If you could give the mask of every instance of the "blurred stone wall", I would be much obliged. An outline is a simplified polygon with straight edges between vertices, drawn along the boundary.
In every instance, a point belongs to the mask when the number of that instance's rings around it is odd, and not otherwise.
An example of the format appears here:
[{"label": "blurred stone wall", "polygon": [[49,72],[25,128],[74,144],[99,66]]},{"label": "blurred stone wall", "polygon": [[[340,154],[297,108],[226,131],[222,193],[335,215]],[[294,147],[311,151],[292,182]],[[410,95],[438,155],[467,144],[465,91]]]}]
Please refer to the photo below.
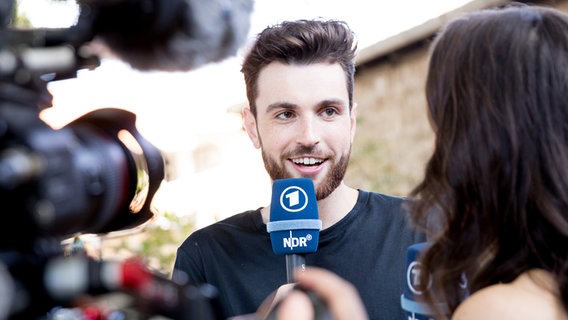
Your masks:
[{"label": "blurred stone wall", "polygon": [[[366,190],[406,196],[423,176],[423,170],[431,154],[434,138],[427,119],[424,89],[431,39],[434,30],[429,36],[382,55],[376,57],[358,66],[355,81],[355,100],[358,104],[357,129],[350,163],[345,180],[348,185]],[[557,0],[553,1],[532,1],[543,5],[553,7],[568,12],[568,0]]]},{"label": "blurred stone wall", "polygon": [[425,106],[424,87],[428,56],[428,47],[424,44],[406,51],[395,54],[377,63],[366,65],[357,69],[355,85],[355,100],[357,104],[357,130],[352,152],[351,160],[346,179],[347,184],[363,189],[399,195],[406,195],[422,176],[422,170],[432,149],[433,143],[433,136],[427,119]]}]

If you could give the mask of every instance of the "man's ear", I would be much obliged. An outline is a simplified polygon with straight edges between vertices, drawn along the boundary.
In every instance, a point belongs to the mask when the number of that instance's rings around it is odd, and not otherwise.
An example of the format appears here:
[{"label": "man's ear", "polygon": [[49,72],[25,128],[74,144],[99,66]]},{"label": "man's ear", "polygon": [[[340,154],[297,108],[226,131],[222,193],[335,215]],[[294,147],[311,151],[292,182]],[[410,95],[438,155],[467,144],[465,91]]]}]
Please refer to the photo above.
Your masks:
[{"label": "man's ear", "polygon": [[258,132],[256,124],[256,120],[250,109],[250,107],[246,107],[242,109],[243,126],[245,129],[255,148],[259,149],[261,145],[259,139]]},{"label": "man's ear", "polygon": [[352,109],[350,113],[351,123],[351,143],[353,143],[355,135],[356,130],[357,118],[357,103],[355,102],[354,101]]}]

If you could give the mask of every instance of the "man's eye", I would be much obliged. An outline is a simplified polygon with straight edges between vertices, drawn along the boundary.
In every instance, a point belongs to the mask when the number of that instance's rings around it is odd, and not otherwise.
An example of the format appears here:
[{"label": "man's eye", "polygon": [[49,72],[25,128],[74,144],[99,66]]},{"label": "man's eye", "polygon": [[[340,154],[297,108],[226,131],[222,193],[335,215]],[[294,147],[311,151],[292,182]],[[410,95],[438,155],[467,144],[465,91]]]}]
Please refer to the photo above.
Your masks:
[{"label": "man's eye", "polygon": [[288,119],[292,117],[293,115],[293,113],[288,111],[284,111],[286,112],[282,112],[276,115],[278,116],[275,116],[279,119]]},{"label": "man's eye", "polygon": [[334,108],[326,108],[323,112],[324,115],[328,116],[332,116],[338,114],[337,110]]}]

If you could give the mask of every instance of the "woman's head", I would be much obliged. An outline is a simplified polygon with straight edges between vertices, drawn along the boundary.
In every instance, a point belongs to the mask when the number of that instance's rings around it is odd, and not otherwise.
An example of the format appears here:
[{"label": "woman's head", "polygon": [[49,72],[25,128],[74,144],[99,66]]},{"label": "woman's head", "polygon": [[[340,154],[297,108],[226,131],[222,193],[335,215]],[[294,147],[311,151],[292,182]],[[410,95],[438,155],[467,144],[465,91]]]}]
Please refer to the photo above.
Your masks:
[{"label": "woman's head", "polygon": [[432,252],[437,251],[439,255],[427,254],[425,258],[435,276],[443,277],[439,289],[447,295],[451,310],[459,303],[448,287],[466,271],[472,292],[492,283],[511,281],[520,273],[536,266],[560,274],[563,267],[566,282],[568,226],[568,16],[552,9],[522,5],[511,6],[471,13],[453,21],[443,28],[433,43],[426,86],[426,95],[430,120],[436,135],[435,150],[427,166],[424,179],[411,194],[420,200],[413,205],[415,223],[425,226],[427,221],[437,221],[439,230],[433,237]]}]

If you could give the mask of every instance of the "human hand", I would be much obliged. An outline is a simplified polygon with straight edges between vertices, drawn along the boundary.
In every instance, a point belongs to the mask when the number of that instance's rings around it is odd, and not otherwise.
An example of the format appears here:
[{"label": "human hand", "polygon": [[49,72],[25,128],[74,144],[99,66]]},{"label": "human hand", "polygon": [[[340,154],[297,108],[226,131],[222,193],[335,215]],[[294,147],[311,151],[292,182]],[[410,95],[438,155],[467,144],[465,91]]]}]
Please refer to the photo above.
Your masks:
[{"label": "human hand", "polygon": [[259,308],[256,313],[232,318],[230,320],[311,320],[315,319],[324,320],[368,320],[368,315],[357,290],[353,285],[333,272],[318,267],[308,267],[303,270],[297,270],[294,274],[296,283],[283,285],[267,298]]},{"label": "human hand", "polygon": [[[304,270],[296,270],[294,274],[295,279],[300,286],[306,290],[314,293],[322,299],[326,304],[330,312],[335,320],[367,320],[368,316],[367,312],[356,288],[349,282],[332,272],[321,268],[312,267],[308,267]],[[298,296],[302,292],[298,292],[295,296],[290,296],[291,301],[287,301],[287,304],[281,306],[281,310],[285,306],[287,310],[304,310],[305,298],[302,302]],[[292,318],[279,318],[277,320],[286,320]]]}]

